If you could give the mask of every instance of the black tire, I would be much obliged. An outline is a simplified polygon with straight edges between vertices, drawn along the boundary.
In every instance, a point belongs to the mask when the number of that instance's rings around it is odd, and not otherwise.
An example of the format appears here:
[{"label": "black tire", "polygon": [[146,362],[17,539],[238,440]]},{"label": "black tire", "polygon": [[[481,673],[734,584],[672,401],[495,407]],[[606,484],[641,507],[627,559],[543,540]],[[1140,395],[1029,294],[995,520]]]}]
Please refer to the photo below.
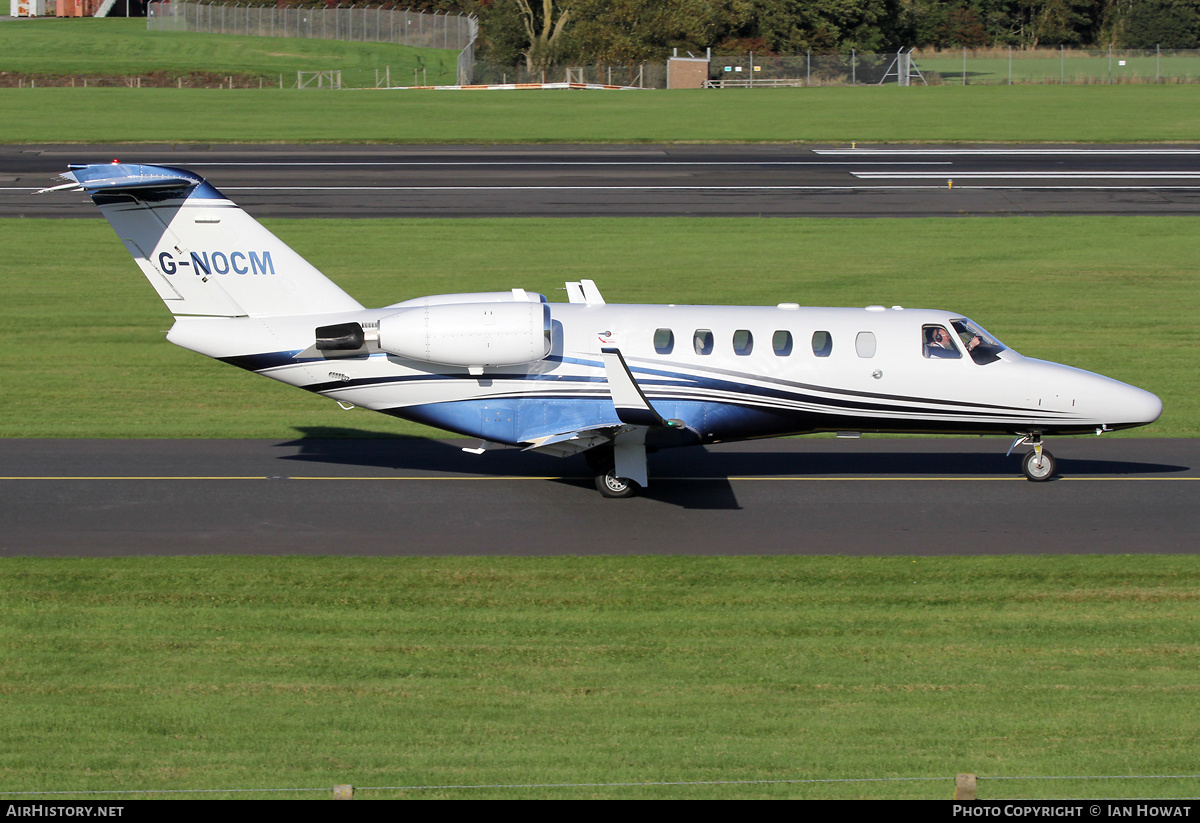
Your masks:
[{"label": "black tire", "polygon": [[1048,450],[1043,449],[1041,453],[1041,460],[1039,461],[1036,451],[1032,451],[1026,454],[1022,461],[1022,471],[1028,481],[1037,482],[1045,482],[1056,476],[1057,464],[1056,460]]},{"label": "black tire", "polygon": [[617,476],[613,468],[595,476],[595,485],[603,497],[614,499],[628,498],[636,495],[639,488],[637,482]]}]

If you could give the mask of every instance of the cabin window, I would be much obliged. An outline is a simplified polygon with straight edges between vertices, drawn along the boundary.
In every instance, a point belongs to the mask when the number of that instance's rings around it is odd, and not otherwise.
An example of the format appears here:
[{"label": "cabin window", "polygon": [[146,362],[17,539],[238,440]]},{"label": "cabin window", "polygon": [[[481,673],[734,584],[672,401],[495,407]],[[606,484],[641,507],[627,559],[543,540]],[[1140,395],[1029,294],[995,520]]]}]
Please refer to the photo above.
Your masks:
[{"label": "cabin window", "polygon": [[753,346],[753,336],[749,330],[736,330],[733,335],[733,347],[735,355],[744,356],[748,355],[752,352]]},{"label": "cabin window", "polygon": [[778,356],[788,356],[792,353],[793,343],[793,339],[791,333],[785,330],[778,330],[774,332],[772,339],[772,346],[774,353]]},{"label": "cabin window", "polygon": [[922,329],[923,351],[925,357],[932,359],[961,359],[961,354],[953,342],[953,336],[941,325],[925,325]]},{"label": "cabin window", "polygon": [[814,355],[818,357],[826,357],[830,356],[833,346],[832,337],[828,331],[815,331],[812,336],[812,350]]},{"label": "cabin window", "polygon": [[873,333],[868,331],[857,333],[855,344],[856,352],[860,358],[872,358],[876,352],[876,339]]},{"label": "cabin window", "polygon": [[667,328],[660,328],[655,331],[653,340],[655,351],[659,354],[669,354],[673,351],[674,341],[672,330]]},{"label": "cabin window", "polygon": [[694,349],[697,354],[703,355],[707,355],[711,354],[714,348],[714,336],[712,330],[701,329],[694,332]]}]

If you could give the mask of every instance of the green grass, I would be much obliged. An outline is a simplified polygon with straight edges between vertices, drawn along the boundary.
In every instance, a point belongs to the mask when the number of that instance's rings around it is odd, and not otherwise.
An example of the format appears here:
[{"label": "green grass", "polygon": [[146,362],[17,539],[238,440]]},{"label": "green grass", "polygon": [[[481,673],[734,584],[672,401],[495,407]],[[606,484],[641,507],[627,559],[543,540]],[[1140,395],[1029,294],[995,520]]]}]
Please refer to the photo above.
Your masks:
[{"label": "green grass", "polygon": [[[1200,563],[1193,557],[961,558],[709,558],[397,559],[305,558],[6,559],[0,565],[0,686],[6,713],[0,728],[0,785],[5,791],[383,786],[935,777],[939,782],[452,790],[366,793],[375,797],[950,797],[958,771],[993,777],[1194,774],[1200,637]],[[981,797],[1195,797],[1200,785],[1194,780],[981,782]]]},{"label": "green grass", "polygon": [[[669,142],[1088,142],[1193,141],[1200,130],[1200,96],[1188,85],[1139,86],[883,87],[613,92],[506,92],[314,91],[277,88],[279,75],[290,86],[297,70],[340,69],[347,84],[374,85],[375,71],[390,66],[394,82],[407,82],[414,68],[427,67],[421,82],[454,83],[454,52],[371,43],[147,31],[142,20],[50,19],[0,25],[0,70],[43,75],[177,73],[196,71],[264,78],[266,89],[0,88],[0,119],[5,143],[238,142],[426,143]],[[949,55],[920,59],[918,64],[956,79],[962,64]],[[978,73],[1007,77],[1007,60],[978,61]],[[1042,65],[1046,60],[1015,60],[1014,65]],[[1140,62],[1127,71],[1145,74]]]},{"label": "green grass", "polygon": [[[962,311],[1020,353],[1096,371],[1153,391],[1165,400],[1162,420],[1132,435],[1197,436],[1200,432],[1197,306],[1200,302],[1200,219],[1170,217],[1007,218],[870,220],[778,219],[267,220],[268,226],[367,306],[380,306],[425,294],[527,288],[561,303],[563,280],[595,279],[610,302],[770,305],[789,300],[808,305],[901,305]],[[177,348],[162,339],[171,317],[103,220],[11,220],[0,222],[0,269],[6,300],[0,311],[0,340],[8,353],[0,406],[0,437],[292,437],[297,428],[351,428],[388,433],[431,434],[433,430],[359,410],[346,414],[333,403]]]},{"label": "green grass", "polygon": [[489,92],[260,90],[83,88],[0,89],[0,117],[7,143],[220,142],[444,143],[763,142],[1085,142],[1194,141],[1200,130],[1200,95],[1190,86],[1098,86],[896,87],[595,92],[579,91]]},{"label": "green grass", "polygon": [[257,37],[234,35],[147,31],[145,19],[51,18],[34,21],[21,21],[0,26],[0,70],[45,76],[64,75],[136,75],[158,72],[174,75],[201,72],[265,78],[275,82],[282,73],[285,86],[295,84],[297,71],[342,70],[347,83],[352,73],[360,79],[390,65],[396,83],[411,82],[414,68],[423,68],[430,83],[449,84],[455,83],[457,51],[440,49],[421,49],[384,43],[366,43],[318,39]]}]

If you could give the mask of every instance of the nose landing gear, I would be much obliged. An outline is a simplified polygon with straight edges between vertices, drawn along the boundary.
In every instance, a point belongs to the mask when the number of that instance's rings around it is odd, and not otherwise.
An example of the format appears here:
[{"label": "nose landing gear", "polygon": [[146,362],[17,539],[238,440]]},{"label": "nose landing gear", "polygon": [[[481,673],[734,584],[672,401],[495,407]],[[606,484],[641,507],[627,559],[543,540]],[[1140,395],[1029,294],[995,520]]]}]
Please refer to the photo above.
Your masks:
[{"label": "nose landing gear", "polygon": [[1050,452],[1041,448],[1041,444],[1035,444],[1035,450],[1026,454],[1022,461],[1022,471],[1028,480],[1037,482],[1049,480],[1056,475],[1056,460]]},{"label": "nose landing gear", "polygon": [[1041,482],[1049,480],[1056,476],[1057,462],[1052,453],[1043,448],[1040,433],[1035,433],[1017,438],[1009,449],[1008,454],[1023,443],[1031,443],[1034,450],[1029,452],[1022,458],[1022,471],[1027,480],[1034,482]]}]

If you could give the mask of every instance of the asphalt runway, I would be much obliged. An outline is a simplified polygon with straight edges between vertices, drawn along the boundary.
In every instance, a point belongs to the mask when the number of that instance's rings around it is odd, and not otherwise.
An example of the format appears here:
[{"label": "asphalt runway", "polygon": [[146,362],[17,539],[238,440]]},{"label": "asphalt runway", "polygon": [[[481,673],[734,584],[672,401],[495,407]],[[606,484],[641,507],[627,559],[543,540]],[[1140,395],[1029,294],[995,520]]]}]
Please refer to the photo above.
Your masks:
[{"label": "asphalt runway", "polygon": [[1200,214],[1200,146],[790,146],[786,145],[624,146],[218,146],[124,145],[120,146],[0,146],[0,217],[98,217],[89,199],[81,194],[35,195],[73,162],[137,162],[181,165],[202,174],[256,217],[750,216],[903,217],[907,216]]},{"label": "asphalt runway", "polygon": [[996,438],[832,440],[815,438],[765,441],[666,451],[651,456],[651,484],[638,499],[606,500],[595,491],[581,457],[561,459],[506,450],[475,456],[460,451],[467,442],[409,439],[325,440],[302,437],[292,441],[0,440],[0,555],[77,556],[259,554],[406,556],[683,554],[690,555],[908,555],[1193,553],[1200,544],[1200,440],[1058,438],[1047,444],[1059,459],[1061,479],[1033,484],[1019,476],[1019,456],[1004,457],[1008,442]]},{"label": "asphalt runway", "polygon": [[[467,456],[453,440],[320,440],[304,437],[285,443],[249,441],[0,441],[0,555],[273,554],[420,555],[455,554],[915,554],[1192,552],[1200,541],[1200,508],[1196,507],[1200,441],[1090,438],[1054,441],[1063,479],[1036,485],[1020,478],[1018,462],[997,439],[894,439],[769,441],[663,452],[651,458],[651,487],[637,500],[600,499],[580,458],[561,460],[509,451]],[[1005,214],[1200,214],[1200,146],[937,147],[661,146],[238,146],[0,147],[0,216],[99,217],[83,195],[34,195],[72,162],[160,162],[200,171],[257,217],[719,215],[900,217]]]}]

